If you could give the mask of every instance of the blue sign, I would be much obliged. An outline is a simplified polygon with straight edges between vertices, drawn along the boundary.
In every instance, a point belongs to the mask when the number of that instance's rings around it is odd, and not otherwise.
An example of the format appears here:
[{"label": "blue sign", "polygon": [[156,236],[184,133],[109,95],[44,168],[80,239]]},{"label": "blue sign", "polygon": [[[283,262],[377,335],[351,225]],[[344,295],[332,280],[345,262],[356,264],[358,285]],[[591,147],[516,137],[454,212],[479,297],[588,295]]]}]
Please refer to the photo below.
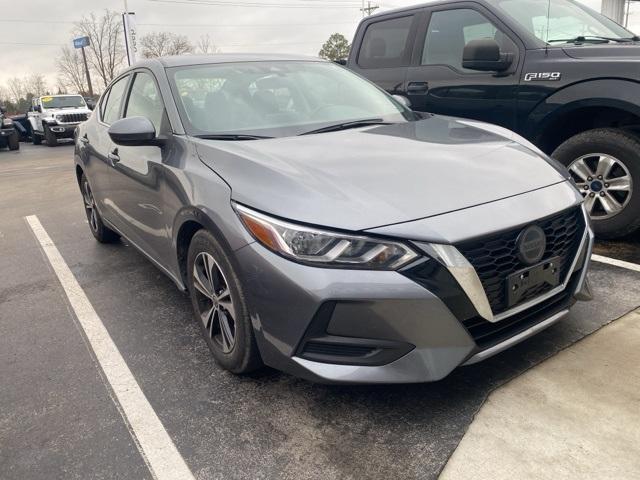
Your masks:
[{"label": "blue sign", "polygon": [[90,45],[89,37],[88,36],[84,36],[84,37],[75,38],[73,41],[74,47],[75,49],[86,47]]}]

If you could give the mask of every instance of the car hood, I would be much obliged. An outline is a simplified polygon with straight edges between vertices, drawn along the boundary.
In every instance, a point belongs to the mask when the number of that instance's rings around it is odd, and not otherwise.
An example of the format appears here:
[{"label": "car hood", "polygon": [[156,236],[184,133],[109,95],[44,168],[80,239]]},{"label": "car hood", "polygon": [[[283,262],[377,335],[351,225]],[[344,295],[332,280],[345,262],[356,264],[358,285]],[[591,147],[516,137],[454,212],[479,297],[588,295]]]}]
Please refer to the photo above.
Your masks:
[{"label": "car hood", "polygon": [[440,116],[433,116],[421,121],[310,135],[261,140],[227,142],[196,139],[196,147],[201,160],[225,180],[231,187],[233,200],[264,212],[295,221],[350,230],[360,230],[418,219],[466,208],[535,190],[565,180],[561,170],[532,146],[513,140],[521,138],[505,129],[479,122],[458,120]]},{"label": "car hood", "polygon": [[610,61],[629,61],[638,62],[640,59],[640,44],[634,42],[626,44],[586,44],[573,46],[563,47],[563,51],[569,56],[576,59],[590,59],[588,60],[600,59]]}]

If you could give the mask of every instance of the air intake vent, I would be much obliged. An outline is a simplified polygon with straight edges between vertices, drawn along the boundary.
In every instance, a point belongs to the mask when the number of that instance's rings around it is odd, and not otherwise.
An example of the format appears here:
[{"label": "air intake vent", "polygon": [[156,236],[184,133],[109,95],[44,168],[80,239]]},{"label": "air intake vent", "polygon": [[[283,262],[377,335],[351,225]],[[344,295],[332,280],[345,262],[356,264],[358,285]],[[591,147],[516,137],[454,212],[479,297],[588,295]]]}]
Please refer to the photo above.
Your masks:
[{"label": "air intake vent", "polygon": [[377,349],[373,347],[352,345],[337,344],[314,342],[307,342],[303,351],[303,355],[321,355],[330,356],[353,357],[362,357],[370,354]]}]

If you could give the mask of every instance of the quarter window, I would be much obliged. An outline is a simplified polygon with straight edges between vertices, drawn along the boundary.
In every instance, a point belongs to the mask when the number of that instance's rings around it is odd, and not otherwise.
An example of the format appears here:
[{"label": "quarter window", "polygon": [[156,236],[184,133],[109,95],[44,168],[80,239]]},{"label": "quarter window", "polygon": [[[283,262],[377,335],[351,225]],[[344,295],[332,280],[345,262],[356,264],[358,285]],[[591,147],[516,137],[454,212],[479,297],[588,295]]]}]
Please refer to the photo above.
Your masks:
[{"label": "quarter window", "polygon": [[128,76],[125,76],[112,85],[104,109],[102,118],[105,123],[110,124],[119,119],[120,117],[120,109],[127,84]]},{"label": "quarter window", "polygon": [[413,15],[399,18],[377,22],[372,24],[367,27],[359,54],[358,59],[358,65],[364,68],[378,68],[407,66],[407,47],[411,25],[413,20]]},{"label": "quarter window", "polygon": [[431,17],[424,44],[421,65],[447,65],[457,70],[468,72],[475,72],[462,67],[462,59],[464,46],[472,40],[487,38],[495,39],[500,46],[502,51],[515,53],[517,48],[513,41],[503,33],[485,17],[477,11],[469,9],[457,9],[451,10],[434,12]]},{"label": "quarter window", "polygon": [[156,132],[160,131],[162,119],[164,112],[164,105],[153,77],[147,73],[142,72],[136,73],[131,90],[126,110],[125,117],[143,116],[149,119],[155,128]]}]

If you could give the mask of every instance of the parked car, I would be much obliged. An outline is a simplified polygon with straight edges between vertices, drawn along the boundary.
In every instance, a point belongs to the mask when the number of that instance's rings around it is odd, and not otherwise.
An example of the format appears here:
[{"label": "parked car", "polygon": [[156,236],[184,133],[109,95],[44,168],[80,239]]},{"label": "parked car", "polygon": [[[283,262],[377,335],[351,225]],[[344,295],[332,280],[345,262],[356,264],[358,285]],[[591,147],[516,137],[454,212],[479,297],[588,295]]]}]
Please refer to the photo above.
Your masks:
[{"label": "parked car", "polygon": [[0,148],[4,148],[6,147],[11,151],[18,150],[20,146],[19,139],[19,134],[16,130],[13,121],[5,116],[6,110],[4,107],[0,107]]},{"label": "parked car", "polygon": [[89,118],[91,111],[86,104],[84,98],[80,95],[49,95],[34,98],[31,110],[28,114],[31,130],[32,142],[38,146],[44,139],[49,147],[58,146],[58,139],[72,138],[78,125]]},{"label": "parked car", "polygon": [[101,243],[124,237],[191,296],[195,317],[217,362],[234,373],[244,373],[264,364],[313,380],[338,383],[421,382],[441,379],[459,365],[477,362],[497,353],[563,318],[576,300],[590,298],[586,276],[593,238],[582,198],[563,167],[516,134],[497,126],[447,117],[416,114],[371,83],[334,63],[294,56],[189,56],[147,60],[123,72],[106,90],[93,117],[78,127],[75,154],[76,173],[92,235]]},{"label": "parked car", "polygon": [[480,0],[468,1],[444,0],[369,16],[357,28],[347,66],[390,92],[406,96],[415,110],[475,119],[497,124],[517,132],[567,167],[583,195],[597,235],[604,237],[619,237],[640,229],[640,46],[638,37],[607,18],[572,0]]}]

